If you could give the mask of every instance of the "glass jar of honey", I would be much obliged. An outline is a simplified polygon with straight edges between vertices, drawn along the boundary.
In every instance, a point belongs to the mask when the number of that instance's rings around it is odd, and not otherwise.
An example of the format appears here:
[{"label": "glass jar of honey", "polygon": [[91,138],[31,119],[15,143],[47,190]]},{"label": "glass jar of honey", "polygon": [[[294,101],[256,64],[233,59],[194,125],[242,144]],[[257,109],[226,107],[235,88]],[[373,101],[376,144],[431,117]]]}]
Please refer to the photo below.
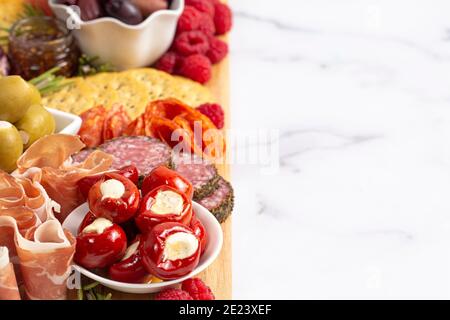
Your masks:
[{"label": "glass jar of honey", "polygon": [[54,67],[60,67],[58,74],[68,77],[72,76],[76,72],[80,53],[75,40],[72,34],[61,21],[55,19],[50,17],[37,16],[27,18],[20,20],[13,25],[10,31],[8,53],[11,61],[12,73],[22,76],[24,79],[29,80],[37,76]]}]

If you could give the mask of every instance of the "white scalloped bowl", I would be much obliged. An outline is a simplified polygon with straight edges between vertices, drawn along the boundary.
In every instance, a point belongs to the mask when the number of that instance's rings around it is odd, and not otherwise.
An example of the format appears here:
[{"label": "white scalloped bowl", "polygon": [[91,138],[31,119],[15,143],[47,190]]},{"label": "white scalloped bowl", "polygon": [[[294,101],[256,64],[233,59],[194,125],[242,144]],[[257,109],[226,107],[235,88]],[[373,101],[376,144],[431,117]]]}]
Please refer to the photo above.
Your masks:
[{"label": "white scalloped bowl", "polygon": [[73,30],[75,36],[82,51],[88,55],[93,56],[98,56],[102,62],[106,62],[110,63],[120,70],[149,66],[156,62],[170,47],[173,41],[175,34],[178,20],[184,9],[184,0],[173,0],[169,10],[159,10],[147,17],[143,22],[138,25],[128,25],[114,18],[108,17],[99,18],[89,21],[82,21],[78,15],[71,7],[55,3],[55,0],[49,0],[49,6],[57,17],[66,22],[68,28]]},{"label": "white scalloped bowl", "polygon": [[[152,293],[158,292],[167,288],[171,288],[185,280],[195,276],[207,268],[218,256],[221,250],[223,242],[223,233],[219,223],[212,213],[202,206],[193,201],[193,208],[197,217],[202,223],[207,231],[208,239],[206,248],[196,268],[189,274],[176,280],[166,281],[158,283],[138,284],[125,283],[111,280],[107,278],[98,275],[76,264],[73,265],[74,269],[89,278],[100,283],[105,286],[118,291],[137,294]],[[89,210],[87,204],[85,203],[73,211],[66,219],[63,224],[63,227],[69,230],[72,234],[76,235],[79,226]]]},{"label": "white scalloped bowl", "polygon": [[45,108],[51,113],[55,120],[56,127],[54,132],[58,133],[76,135],[80,128],[82,123],[82,119],[78,116],[73,114],[50,108]]}]

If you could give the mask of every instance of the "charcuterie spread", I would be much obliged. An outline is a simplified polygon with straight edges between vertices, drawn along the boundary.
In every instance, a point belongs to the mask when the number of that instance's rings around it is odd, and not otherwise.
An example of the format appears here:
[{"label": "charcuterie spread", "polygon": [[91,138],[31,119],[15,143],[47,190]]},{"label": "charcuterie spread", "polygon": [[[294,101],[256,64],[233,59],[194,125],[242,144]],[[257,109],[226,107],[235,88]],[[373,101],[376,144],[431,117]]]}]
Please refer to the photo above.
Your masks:
[{"label": "charcuterie spread", "polygon": [[[213,0],[195,1],[186,0],[173,27],[170,49],[165,48],[151,64],[118,72],[115,57],[105,61],[103,52],[94,57],[82,31],[74,32],[61,23],[61,13],[75,5],[79,6],[81,23],[106,18],[126,26],[144,24],[147,18],[159,11],[177,10],[178,1],[154,0],[93,1],[89,7],[82,1],[18,1],[4,0],[0,7],[0,300],[37,299],[66,299],[71,296],[68,284],[71,276],[80,277],[77,267],[89,271],[83,275],[113,282],[116,289],[125,284],[147,285],[162,284],[151,292],[159,292],[154,299],[215,299],[211,289],[198,278],[191,278],[218,256],[212,250],[220,250],[222,239],[221,225],[232,213],[234,196],[231,184],[221,176],[215,164],[224,159],[227,151],[224,111],[204,84],[211,78],[212,66],[225,58],[229,47],[220,37],[231,29],[231,13],[226,5]],[[100,300],[113,298],[106,288],[83,277],[78,292],[78,299]],[[83,216],[74,229],[64,227],[70,217],[81,212]],[[217,231],[204,215],[209,215],[220,230],[220,242],[216,241]],[[55,55],[62,47],[67,56]],[[173,288],[178,282],[182,288]]]}]

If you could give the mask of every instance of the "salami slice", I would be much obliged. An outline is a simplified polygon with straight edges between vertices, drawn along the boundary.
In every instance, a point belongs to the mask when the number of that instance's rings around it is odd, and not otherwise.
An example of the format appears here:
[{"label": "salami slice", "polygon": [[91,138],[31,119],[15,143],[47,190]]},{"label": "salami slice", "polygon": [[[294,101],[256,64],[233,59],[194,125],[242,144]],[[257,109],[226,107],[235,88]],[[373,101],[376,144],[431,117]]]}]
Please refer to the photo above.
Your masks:
[{"label": "salami slice", "polygon": [[146,175],[152,171],[156,167],[162,165],[170,166],[171,162],[171,155],[172,151],[170,147],[157,139],[143,136],[126,136],[111,140],[99,146],[99,149],[109,154],[113,155],[114,159],[111,169],[118,169],[128,165],[136,165],[140,175]]},{"label": "salami slice", "polygon": [[234,193],[231,184],[221,177],[220,176],[218,183],[218,188],[210,195],[198,201],[204,207],[211,211],[220,223],[224,222],[231,214],[233,209],[234,203]]},{"label": "salami slice", "polygon": [[215,166],[208,161],[198,156],[185,153],[172,156],[172,162],[175,170],[191,182],[194,188],[194,200],[199,200],[209,195],[218,188],[218,184],[220,177]]},{"label": "salami slice", "polygon": [[79,152],[74,155],[72,155],[72,159],[74,163],[81,163],[85,161],[92,152],[96,150],[95,148],[87,148],[89,149],[85,149]]}]

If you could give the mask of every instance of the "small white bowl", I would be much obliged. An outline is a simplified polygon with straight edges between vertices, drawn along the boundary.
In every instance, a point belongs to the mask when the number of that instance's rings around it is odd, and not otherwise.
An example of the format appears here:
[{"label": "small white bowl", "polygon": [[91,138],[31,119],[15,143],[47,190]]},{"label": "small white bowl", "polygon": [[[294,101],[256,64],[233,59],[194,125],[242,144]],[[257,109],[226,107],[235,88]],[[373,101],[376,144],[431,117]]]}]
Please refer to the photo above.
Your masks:
[{"label": "small white bowl", "polygon": [[[185,280],[194,276],[206,269],[217,257],[221,250],[223,242],[223,235],[221,227],[216,218],[205,208],[197,203],[193,202],[193,208],[195,213],[204,226],[207,232],[208,238],[206,250],[200,259],[198,266],[189,274],[176,280],[166,281],[158,283],[138,284],[125,283],[111,280],[98,275],[76,264],[73,265],[73,268],[87,277],[117,291],[136,294],[153,293],[169,288],[173,287]],[[72,234],[76,235],[78,228],[88,211],[88,205],[85,203],[73,211],[66,219],[63,224],[63,227],[69,230]]]},{"label": "small white bowl", "polygon": [[120,70],[149,66],[156,62],[170,47],[175,35],[178,20],[184,9],[184,0],[174,0],[172,1],[170,10],[159,10],[147,17],[143,22],[138,25],[129,25],[122,22],[115,18],[107,17],[100,18],[89,21],[82,21],[78,14],[69,6],[58,4],[53,0],[49,0],[49,6],[57,17],[66,22],[67,27],[73,30],[81,50],[88,55],[93,56],[98,56],[102,62],[106,62],[110,63]]},{"label": "small white bowl", "polygon": [[82,119],[78,116],[70,113],[65,112],[50,108],[46,108],[52,115],[54,117],[56,125],[55,132],[58,133],[77,135],[82,123]]}]

